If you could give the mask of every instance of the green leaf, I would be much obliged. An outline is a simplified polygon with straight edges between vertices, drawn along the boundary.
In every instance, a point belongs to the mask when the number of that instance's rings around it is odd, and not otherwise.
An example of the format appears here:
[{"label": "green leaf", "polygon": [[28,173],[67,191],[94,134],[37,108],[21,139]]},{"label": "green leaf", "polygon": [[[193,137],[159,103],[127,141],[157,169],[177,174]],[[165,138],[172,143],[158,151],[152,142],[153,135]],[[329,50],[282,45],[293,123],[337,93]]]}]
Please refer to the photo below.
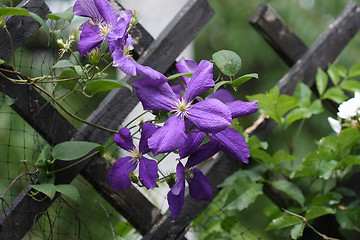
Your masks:
[{"label": "green leaf", "polygon": [[2,92],[0,92],[0,108],[2,104],[8,105],[9,106],[13,104],[16,100],[16,99],[10,97],[4,93]]},{"label": "green leaf", "polygon": [[298,217],[288,214],[286,214],[272,220],[265,230],[270,230],[283,228],[297,224],[302,222],[302,219]]},{"label": "green leaf", "polygon": [[56,188],[54,184],[50,183],[43,183],[45,184],[30,185],[30,187],[43,193],[47,196],[52,200],[54,197],[56,192]]},{"label": "green leaf", "polygon": [[272,159],[272,163],[276,165],[286,161],[290,161],[296,158],[295,157],[294,155],[290,155],[284,150],[280,150],[278,151],[273,155]]},{"label": "green leaf", "polygon": [[262,184],[256,183],[252,181],[248,178],[239,178],[235,180],[235,185],[239,187],[238,188],[234,188],[229,194],[224,206],[224,210],[236,210],[240,211],[245,208],[247,208],[250,204],[254,202],[257,197],[258,196],[262,194]]},{"label": "green leaf", "polygon": [[340,152],[343,152],[348,150],[358,143],[360,140],[360,134],[357,129],[351,128],[347,128],[340,132],[339,137]]},{"label": "green leaf", "polygon": [[337,221],[343,229],[353,230],[360,231],[359,225],[360,223],[360,209],[358,208],[349,208],[342,210],[338,209],[335,214]]},{"label": "green leaf", "polygon": [[297,121],[297,120],[310,118],[312,114],[311,113],[309,110],[310,109],[305,108],[301,107],[303,108],[296,108],[291,111],[286,115],[285,120],[285,128],[289,127],[293,122]]},{"label": "green leaf", "polygon": [[253,78],[259,79],[258,78],[258,74],[254,73],[250,73],[252,74],[248,74],[241,76],[240,77],[235,79],[231,84],[232,86],[235,90],[242,84]]},{"label": "green leaf", "polygon": [[180,73],[174,74],[168,77],[168,80],[172,80],[178,78],[178,77],[182,77],[182,76],[184,77],[191,78],[193,74],[193,72],[189,72],[185,73]]},{"label": "green leaf", "polygon": [[60,193],[65,195],[71,199],[75,202],[79,204],[80,202],[80,196],[79,192],[75,186],[68,184],[61,184],[59,185],[55,185],[56,189],[57,192],[61,192]]},{"label": "green leaf", "polygon": [[240,57],[235,53],[232,51],[226,50],[222,50],[213,54],[212,57],[215,63],[222,73],[223,73],[228,76],[234,76],[237,74],[241,67],[242,62]]},{"label": "green leaf", "polygon": [[223,85],[227,84],[231,84],[231,81],[221,81],[217,83],[216,83],[214,87],[214,92],[218,89]]},{"label": "green leaf", "polygon": [[73,7],[71,7],[66,10],[62,12],[54,13],[52,13],[45,16],[49,19],[51,19],[57,21],[63,19],[69,21],[67,22],[71,22],[74,16],[73,9]]},{"label": "green leaf", "polygon": [[86,88],[88,89],[94,94],[98,92],[104,91],[108,91],[114,89],[122,87],[126,87],[127,88],[131,91],[133,90],[132,86],[126,83],[119,80],[102,79],[100,80],[94,80],[90,81],[86,84]]},{"label": "green leaf", "polygon": [[323,194],[321,195],[313,199],[312,199],[311,203],[314,205],[317,205],[321,207],[325,207],[322,205],[328,205],[331,203],[335,203],[335,204],[339,203],[343,196],[343,195],[337,192],[329,192],[325,194]]},{"label": "green leaf", "polygon": [[323,96],[323,99],[329,99],[339,104],[348,99],[348,96],[344,94],[344,93],[340,88],[334,87],[332,87],[328,89]]},{"label": "green leaf", "polygon": [[326,88],[328,83],[328,77],[326,73],[319,67],[318,66],[316,77],[316,84],[319,95],[322,96],[325,91]]},{"label": "green leaf", "polygon": [[303,222],[295,225],[294,225],[292,229],[291,230],[291,238],[293,239],[297,239],[302,236],[304,228],[305,228],[305,223]]},{"label": "green leaf", "polygon": [[284,180],[276,180],[278,181],[274,181],[270,182],[271,185],[277,189],[284,192],[291,197],[301,205],[303,205],[305,200],[305,199],[300,189],[296,185],[291,182]]},{"label": "green leaf", "polygon": [[2,17],[14,15],[22,15],[29,16],[29,12],[26,9],[22,8],[7,7],[3,7],[1,8],[0,9],[0,17]]},{"label": "green leaf", "polygon": [[57,62],[53,67],[54,68],[61,68],[72,67],[74,66],[73,62],[72,62],[69,60],[61,60]]},{"label": "green leaf", "polygon": [[340,75],[338,71],[338,68],[334,67],[336,66],[330,65],[329,64],[327,72],[330,78],[330,79],[335,86],[340,82]]},{"label": "green leaf", "polygon": [[331,214],[335,214],[336,210],[335,209],[323,206],[312,206],[311,208],[306,211],[305,217],[307,221],[311,220],[324,215]]},{"label": "green leaf", "polygon": [[340,86],[342,89],[354,92],[358,91],[359,93],[360,91],[360,82],[355,80],[351,80],[350,78],[350,80],[346,80],[342,81]]},{"label": "green leaf", "polygon": [[319,177],[324,178],[322,179],[328,180],[332,174],[338,164],[338,162],[334,160],[327,161],[322,159],[321,159],[319,163]]},{"label": "green leaf", "polygon": [[91,151],[95,149],[96,149],[101,152],[103,151],[103,146],[99,144],[91,142],[79,141],[69,141],[67,142],[63,142],[54,146],[52,151],[52,155],[54,159],[65,160],[74,160],[82,157],[89,153]]},{"label": "green leaf", "polygon": [[117,236],[122,236],[122,237],[127,235],[130,231],[134,229],[128,222],[122,222],[114,226],[114,231]]},{"label": "green leaf", "polygon": [[347,70],[344,66],[340,65],[336,65],[333,67],[336,67],[338,72],[341,77],[346,78],[347,78]]},{"label": "green leaf", "polygon": [[356,77],[360,75],[360,63],[358,63],[350,67],[348,78],[351,78]]},{"label": "green leaf", "polygon": [[5,63],[6,62],[2,59],[0,59],[0,65]]},{"label": "green leaf", "polygon": [[41,168],[46,166],[46,161],[48,160],[52,160],[51,151],[51,147],[48,145],[46,145],[42,150],[39,155],[36,161],[35,166]]},{"label": "green leaf", "polygon": [[297,86],[294,92],[294,96],[295,96],[298,102],[299,106],[304,107],[306,107],[310,105],[311,101],[312,92],[308,86],[302,82],[300,81],[297,85]]}]

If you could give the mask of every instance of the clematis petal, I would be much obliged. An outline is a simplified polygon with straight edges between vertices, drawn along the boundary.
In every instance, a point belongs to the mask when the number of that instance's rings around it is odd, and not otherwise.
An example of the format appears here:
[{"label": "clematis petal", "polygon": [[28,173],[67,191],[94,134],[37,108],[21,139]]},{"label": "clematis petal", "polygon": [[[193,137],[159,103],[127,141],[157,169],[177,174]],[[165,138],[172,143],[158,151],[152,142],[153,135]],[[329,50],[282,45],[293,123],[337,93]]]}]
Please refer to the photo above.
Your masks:
[{"label": "clematis petal", "polygon": [[95,25],[86,24],[83,28],[82,33],[81,31],[80,39],[78,43],[78,52],[79,50],[81,56],[85,56],[88,53],[93,49],[100,45],[103,41],[104,40],[104,36],[100,36],[99,33],[99,26]]},{"label": "clematis petal", "polygon": [[211,200],[212,198],[212,189],[209,181],[205,175],[197,168],[194,168],[193,171],[192,175],[193,174],[192,178],[188,180],[189,186],[189,192],[191,197],[198,200]]},{"label": "clematis petal", "polygon": [[77,0],[73,8],[73,13],[78,16],[86,17],[90,17],[92,20],[94,24],[99,24],[101,21],[102,17],[99,12],[94,2],[90,0]]},{"label": "clematis petal", "polygon": [[176,95],[178,99],[181,99],[181,93],[185,91],[185,90],[182,85],[178,84],[176,85],[171,85],[171,87],[173,91]]},{"label": "clematis petal", "polygon": [[216,99],[207,99],[192,105],[191,109],[188,110],[188,114],[187,118],[201,131],[206,132],[204,133],[217,132],[223,130],[228,127],[232,123],[232,119],[230,110],[225,104],[220,101]]},{"label": "clematis petal", "polygon": [[[183,73],[194,72],[198,65],[197,62],[189,60],[185,60],[185,58],[183,57],[175,64],[177,69],[179,73]],[[187,86],[189,84],[190,78],[182,76],[182,78],[185,82]]]},{"label": "clematis petal", "polygon": [[213,65],[210,61],[202,60],[199,64],[191,78],[188,85],[183,97],[189,102],[191,101],[197,96],[205,92],[211,88],[215,86],[215,84],[213,78]]},{"label": "clematis petal", "polygon": [[128,188],[130,186],[131,182],[129,175],[130,172],[134,171],[137,165],[137,163],[133,161],[131,157],[125,157],[117,160],[109,171],[108,176],[108,182],[113,186],[111,187],[115,190],[119,190]]},{"label": "clematis petal", "polygon": [[335,118],[328,117],[328,121],[332,129],[338,134],[340,133],[342,129],[341,124],[338,120],[334,119]]},{"label": "clematis petal", "polygon": [[148,77],[137,80],[133,85],[136,90],[136,93],[143,106],[145,110],[156,110],[171,111],[175,105],[177,98],[175,94],[172,90],[170,86],[167,82],[164,83],[154,82],[154,80]]},{"label": "clematis petal", "polygon": [[148,140],[153,134],[157,129],[158,128],[154,125],[150,123],[146,122],[145,121],[142,125],[141,140],[140,138],[139,147],[139,151],[143,153],[144,154],[148,153],[150,150],[148,146]]},{"label": "clematis petal", "polygon": [[160,128],[150,137],[148,141],[148,145],[152,152],[155,156],[160,153],[171,152],[175,150],[185,142],[186,137],[185,132],[185,128],[184,119],[180,116],[174,114],[165,122],[164,126]]},{"label": "clematis petal", "polygon": [[[129,27],[130,22],[126,22],[128,21],[124,18],[119,18],[116,23],[112,27],[110,32],[108,33],[107,38],[108,43],[110,51],[112,51],[114,50],[116,45],[121,45],[125,42],[128,35],[130,36],[127,32],[127,30]],[[112,45],[113,41],[115,44]],[[118,40],[119,40],[121,41],[117,41]],[[116,40],[117,42],[115,43]]]},{"label": "clematis petal", "polygon": [[219,151],[221,150],[221,147],[219,143],[215,141],[209,141],[201,146],[194,152],[190,155],[187,162],[185,166],[186,168],[190,168],[210,158],[214,155]]},{"label": "clematis petal", "polygon": [[158,165],[156,161],[154,160],[149,159],[145,157],[141,157],[139,163],[139,178],[143,185],[148,189],[152,189],[155,187],[158,175]]},{"label": "clematis petal", "polygon": [[214,98],[219,100],[224,103],[232,102],[236,100],[235,99],[231,93],[228,90],[224,89],[218,89],[213,93],[209,94],[206,98],[207,99]]},{"label": "clematis petal", "polygon": [[228,128],[220,132],[213,134],[213,135],[209,137],[214,140],[219,142],[221,146],[221,150],[226,154],[233,158],[241,161],[245,163],[248,163],[248,158],[250,157],[249,150],[248,146],[242,134],[235,130],[235,129]]},{"label": "clematis petal", "polygon": [[184,190],[183,190],[177,195],[173,194],[172,191],[169,191],[167,195],[168,205],[169,205],[169,209],[174,220],[176,220],[180,212],[184,202]]},{"label": "clematis petal", "polygon": [[107,24],[113,23],[111,24],[113,24],[116,22],[117,18],[116,12],[114,10],[108,0],[94,0],[94,2],[100,14],[104,19]]},{"label": "clematis petal", "polygon": [[251,102],[244,102],[240,100],[235,101],[226,103],[226,106],[228,106],[231,112],[232,118],[236,118],[246,116],[254,113],[257,112],[258,108],[258,104],[257,106],[258,101],[256,100],[255,100]]},{"label": "clematis petal", "polygon": [[130,130],[127,128],[121,128],[118,133],[114,135],[114,142],[119,146],[125,150],[130,151],[134,149],[135,147],[133,143]]},{"label": "clematis petal", "polygon": [[185,186],[185,169],[182,163],[180,162],[179,162],[176,167],[176,175],[177,181],[173,186],[171,190],[172,194],[177,195],[179,195],[183,190],[184,192]]},{"label": "clematis petal", "polygon": [[[187,132],[186,135],[186,139],[184,143],[178,149],[180,158],[184,158],[188,156],[196,150],[201,143],[205,137],[206,134],[202,132]],[[194,128],[193,131],[196,131]]]}]

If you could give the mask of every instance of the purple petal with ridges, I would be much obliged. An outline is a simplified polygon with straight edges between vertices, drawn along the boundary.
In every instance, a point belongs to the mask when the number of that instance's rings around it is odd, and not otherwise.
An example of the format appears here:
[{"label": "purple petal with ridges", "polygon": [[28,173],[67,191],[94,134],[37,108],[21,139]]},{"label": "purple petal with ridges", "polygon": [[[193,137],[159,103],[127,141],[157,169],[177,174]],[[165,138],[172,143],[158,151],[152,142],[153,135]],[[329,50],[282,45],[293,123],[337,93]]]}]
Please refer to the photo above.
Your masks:
[{"label": "purple petal with ridges", "polygon": [[179,162],[176,167],[176,175],[177,181],[173,186],[171,190],[172,194],[177,195],[179,195],[181,191],[184,191],[185,187],[185,169],[182,163],[180,162]]},{"label": "purple petal with ridges", "polygon": [[187,132],[186,135],[186,139],[184,143],[178,149],[180,158],[184,158],[188,156],[196,150],[203,140],[205,138],[206,134],[202,132]]},{"label": "purple petal with ridges", "polygon": [[130,186],[131,182],[129,175],[129,173],[134,171],[136,169],[137,163],[132,161],[132,157],[125,157],[117,160],[109,171],[108,176],[108,181],[112,186],[114,190],[119,190],[128,188]]},{"label": "purple petal with ridges", "polygon": [[[110,32],[109,32],[107,36],[108,44],[110,41],[110,43],[114,41],[120,40],[117,44],[121,45],[126,41],[127,35],[128,35],[127,30],[129,26],[129,22],[125,22],[127,21],[123,18],[119,18],[116,23],[112,27]],[[112,52],[113,49],[110,48],[111,43],[110,45],[109,43],[109,48]]]},{"label": "purple petal with ridges", "polygon": [[184,189],[182,192],[177,195],[173,194],[172,191],[169,191],[167,195],[168,205],[169,205],[169,209],[174,220],[176,220],[180,212],[184,202]]},{"label": "purple petal with ridges", "polygon": [[201,146],[194,152],[190,155],[187,162],[185,166],[186,168],[190,168],[210,158],[218,152],[221,148],[218,142],[214,141],[209,141]]},{"label": "purple petal with ridges", "polygon": [[[183,73],[194,72],[198,65],[197,62],[190,60],[185,60],[185,58],[183,57],[175,64],[177,69],[179,73]],[[190,78],[182,76],[182,78],[185,82],[187,86],[189,84]]]},{"label": "purple petal with ridges", "polygon": [[143,185],[148,189],[152,189],[155,187],[158,175],[158,165],[156,161],[154,160],[149,159],[145,157],[141,157],[139,163],[139,178]]},{"label": "purple petal with ridges", "polygon": [[118,133],[114,135],[114,141],[117,145],[125,150],[130,151],[134,149],[135,147],[132,139],[130,130],[127,128],[121,128]]},{"label": "purple petal with ridges", "polygon": [[88,25],[84,26],[80,36],[80,39],[77,47],[82,57],[88,53],[93,49],[100,45],[103,42],[104,38],[103,36],[99,36],[99,27],[96,25],[92,25],[86,24]]},{"label": "purple petal with ridges", "polygon": [[257,112],[258,108],[257,100],[255,100],[251,102],[244,102],[239,100],[231,102],[227,103],[226,104],[230,109],[232,116],[232,118],[236,118],[246,116],[254,113]]},{"label": "purple petal with ridges", "polygon": [[141,138],[139,144],[139,151],[145,154],[149,152],[150,152],[150,150],[148,146],[148,140],[153,134],[157,129],[158,128],[154,125],[150,123],[146,122],[145,121],[142,125]]},{"label": "purple petal with ridges", "polygon": [[235,130],[236,129],[227,128],[227,129],[212,135],[211,138],[212,139],[219,142],[221,146],[221,150],[226,154],[232,158],[239,160],[245,163],[248,163],[248,160],[250,156],[248,146],[242,134]]},{"label": "purple petal with ridges", "polygon": [[204,133],[217,132],[223,130],[228,127],[232,123],[232,119],[230,110],[225,104],[220,101],[216,99],[207,99],[192,105],[190,110],[189,108],[187,118],[201,131],[206,132]]},{"label": "purple petal with ridges", "polygon": [[184,94],[184,99],[186,99],[190,102],[191,101],[197,96],[205,92],[211,88],[215,86],[215,84],[213,78],[213,65],[210,61],[202,60],[199,64],[191,78]]},{"label": "purple petal with ridges", "polygon": [[224,89],[219,89],[215,92],[210,94],[205,98],[207,99],[214,98],[219,100],[224,103],[228,103],[229,102],[235,101],[235,99],[231,93],[228,90]]},{"label": "purple petal with ridges", "polygon": [[185,131],[185,127],[184,120],[181,116],[177,116],[174,114],[165,122],[164,126],[160,128],[150,137],[148,141],[148,145],[152,152],[155,156],[160,153],[172,152],[184,143],[186,138]]},{"label": "purple petal with ridges", "polygon": [[181,99],[181,95],[183,91],[184,92],[185,90],[181,84],[176,84],[178,85],[171,85],[171,87],[173,91],[176,95],[178,99]]},{"label": "purple petal with ridges", "polygon": [[132,86],[136,89],[136,93],[143,106],[145,110],[153,110],[172,111],[175,106],[175,102],[178,100],[175,94],[172,90],[170,86],[167,82],[163,83],[160,83],[148,77],[137,80]]},{"label": "purple petal with ridges", "polygon": [[113,23],[112,24],[116,23],[117,17],[115,10],[114,10],[108,0],[94,0],[96,6],[100,14],[104,19],[107,24]]},{"label": "purple petal with ridges", "polygon": [[99,24],[101,21],[102,17],[99,12],[94,2],[90,0],[77,0],[73,8],[73,13],[78,16],[86,17],[90,17],[92,20],[94,24]]},{"label": "purple petal with ridges", "polygon": [[212,198],[212,189],[209,181],[205,175],[197,168],[195,168],[194,167],[192,175],[193,174],[192,179],[188,180],[189,186],[189,192],[191,197],[198,200],[211,200]]}]

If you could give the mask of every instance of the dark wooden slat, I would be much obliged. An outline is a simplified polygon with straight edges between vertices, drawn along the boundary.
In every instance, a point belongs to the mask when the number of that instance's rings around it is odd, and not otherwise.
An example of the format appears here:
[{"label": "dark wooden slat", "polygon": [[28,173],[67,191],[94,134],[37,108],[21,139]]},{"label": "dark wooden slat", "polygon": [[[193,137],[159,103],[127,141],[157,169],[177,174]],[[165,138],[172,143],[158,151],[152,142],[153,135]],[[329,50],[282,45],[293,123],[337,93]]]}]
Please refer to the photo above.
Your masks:
[{"label": "dark wooden slat", "polygon": [[[325,68],[329,62],[333,61],[340,52],[357,32],[360,27],[360,8],[355,4],[349,4],[328,29],[300,59],[289,72],[282,79],[278,85],[282,93],[287,94],[291,94],[299,80],[302,80],[309,85],[313,84],[316,72],[318,66]],[[172,219],[168,211],[163,217],[159,223],[155,225],[151,232],[143,237],[144,240],[157,239],[182,239],[182,233],[191,221],[207,207],[208,202],[199,202],[187,196],[180,214],[176,222],[171,222]],[[221,155],[212,161],[215,161],[206,175],[211,182],[214,195],[218,194],[218,189],[214,189],[217,186],[238,169],[240,165],[238,161],[230,159],[223,155]],[[276,124],[265,117],[259,120],[259,125],[249,133],[254,134],[261,139],[265,139],[266,137],[276,125]],[[278,18],[277,14],[273,11],[274,17]],[[287,51],[281,50],[285,53]]]},{"label": "dark wooden slat", "polygon": [[260,4],[253,14],[249,20],[249,22],[262,36],[276,52],[288,65],[288,66],[292,66],[307,50],[307,46],[303,43],[301,39],[297,37],[291,29],[287,26],[283,20],[269,4]]},{"label": "dark wooden slat", "polygon": [[[40,26],[40,25],[36,20],[31,17],[27,16],[9,16],[6,20],[6,25],[11,35],[13,40],[13,44],[15,49],[18,47],[36,31]],[[20,8],[24,8],[28,10],[35,13],[45,20],[47,14],[51,12],[48,7],[43,0],[24,0],[16,7]],[[0,28],[0,59],[7,59],[11,52],[11,47],[10,40],[4,29]]]},{"label": "dark wooden slat", "polygon": [[[292,95],[293,91],[294,91],[298,81],[302,81],[310,87],[314,84],[317,68],[318,67],[326,70],[328,63],[334,61],[339,54],[352,38],[360,29],[360,7],[355,3],[353,3],[348,5],[334,22],[330,26],[326,31],[295,64],[286,75],[284,75],[277,85],[279,88],[281,94],[285,94]],[[273,120],[265,117],[258,127],[254,129],[251,133],[257,135],[260,139],[264,139],[276,125]]]}]

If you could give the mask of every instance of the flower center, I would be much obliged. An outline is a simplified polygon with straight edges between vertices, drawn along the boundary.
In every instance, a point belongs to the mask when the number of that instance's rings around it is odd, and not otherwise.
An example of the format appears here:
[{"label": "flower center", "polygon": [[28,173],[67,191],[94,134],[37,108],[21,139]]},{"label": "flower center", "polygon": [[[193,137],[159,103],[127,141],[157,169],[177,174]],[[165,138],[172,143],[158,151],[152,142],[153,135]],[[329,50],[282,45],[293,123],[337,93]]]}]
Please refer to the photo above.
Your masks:
[{"label": "flower center", "polygon": [[191,102],[189,103],[188,104],[186,100],[182,98],[183,99],[178,99],[175,103],[176,108],[175,109],[175,114],[179,116],[179,115],[187,117],[188,113],[189,115],[188,111],[191,107]]},{"label": "flower center", "polygon": [[138,162],[141,157],[142,157],[142,153],[136,148],[134,148],[134,149],[130,151],[130,156],[132,157],[132,161],[137,162]]},{"label": "flower center", "polygon": [[186,179],[190,182],[193,177],[193,170],[191,169],[185,169],[185,179]]},{"label": "flower center", "polygon": [[100,34],[98,35],[103,36],[107,36],[111,30],[112,26],[105,23],[106,24],[102,24],[98,27],[100,28]]}]

